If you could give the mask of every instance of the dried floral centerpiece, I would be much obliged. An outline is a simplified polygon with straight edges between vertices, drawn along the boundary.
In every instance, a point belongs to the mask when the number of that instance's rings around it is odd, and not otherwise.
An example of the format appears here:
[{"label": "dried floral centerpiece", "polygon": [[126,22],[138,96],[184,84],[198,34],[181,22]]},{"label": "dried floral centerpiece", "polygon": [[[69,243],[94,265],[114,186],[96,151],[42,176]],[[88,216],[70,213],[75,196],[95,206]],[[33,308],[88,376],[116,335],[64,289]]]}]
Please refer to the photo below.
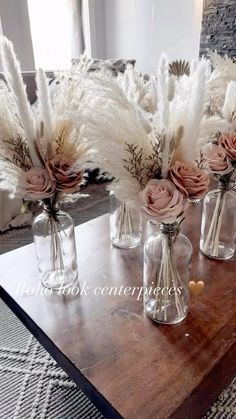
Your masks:
[{"label": "dried floral centerpiece", "polygon": [[29,103],[21,74],[20,67],[14,52],[12,44],[4,37],[1,42],[1,55],[3,70],[7,85],[2,83],[0,89],[1,106],[0,111],[0,173],[1,177],[0,188],[9,191],[12,197],[19,197],[32,201],[40,201],[44,210],[34,221],[33,230],[39,269],[43,284],[47,287],[55,289],[67,286],[77,278],[77,264],[73,221],[69,215],[59,210],[58,202],[80,197],[79,190],[83,181],[85,162],[89,159],[90,148],[81,136],[81,125],[72,121],[69,114],[61,114],[56,107],[52,108],[46,77],[42,70],[38,70],[36,79],[38,94],[37,106],[33,110]]},{"label": "dried floral centerpiece", "polygon": [[[210,140],[206,146],[202,148],[201,155],[201,166],[207,170],[212,178],[218,181],[218,188],[211,191],[204,197],[201,230],[200,249],[203,254],[211,258],[220,259],[228,259],[234,256],[235,250],[235,214],[236,194],[234,190],[235,184],[236,156],[236,81],[230,81],[227,86],[223,107],[218,109],[218,113],[225,122],[225,128],[220,127],[219,132],[214,135]],[[236,65],[230,61],[231,66]]]},{"label": "dried floral centerpiece", "polygon": [[204,108],[206,101],[206,87],[210,72],[209,63],[203,60],[190,70],[190,74],[178,77],[169,74],[169,63],[165,56],[161,56],[157,75],[153,80],[158,99],[158,106],[151,118],[140,107],[137,101],[128,98],[118,84],[108,80],[95,79],[87,80],[87,87],[91,90],[90,105],[87,110],[89,116],[86,126],[85,133],[96,149],[94,156],[94,164],[115,177],[109,188],[121,199],[132,201],[142,209],[146,217],[161,222],[160,233],[148,239],[144,249],[144,286],[146,291],[144,299],[145,311],[152,320],[165,323],[175,323],[180,321],[186,316],[188,308],[188,280],[192,249],[189,240],[178,231],[189,199],[203,197],[208,189],[209,179],[207,175],[198,165],[195,160],[195,153],[204,129]]}]

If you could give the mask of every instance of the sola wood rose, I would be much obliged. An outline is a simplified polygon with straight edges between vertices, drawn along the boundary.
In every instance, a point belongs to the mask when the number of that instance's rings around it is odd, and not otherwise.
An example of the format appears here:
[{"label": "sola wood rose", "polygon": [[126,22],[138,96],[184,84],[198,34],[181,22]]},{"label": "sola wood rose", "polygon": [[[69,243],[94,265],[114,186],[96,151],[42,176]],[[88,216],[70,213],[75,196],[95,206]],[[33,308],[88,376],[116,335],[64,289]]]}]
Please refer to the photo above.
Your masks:
[{"label": "sola wood rose", "polygon": [[236,135],[235,133],[231,133],[229,134],[221,135],[219,139],[219,143],[224,150],[227,157],[232,161],[236,161]]},{"label": "sola wood rose", "polygon": [[188,162],[181,162],[177,161],[170,167],[169,176],[170,179],[183,194],[187,198],[202,198],[208,190],[209,180],[209,176],[196,166],[196,164]]},{"label": "sola wood rose", "polygon": [[171,223],[175,222],[178,217],[184,212],[185,202],[183,194],[177,189],[176,189],[175,185],[168,180],[164,179],[163,180],[151,179],[146,185],[144,189],[140,192],[139,196],[141,201],[144,205],[146,212],[152,216],[157,218],[159,222]]}]

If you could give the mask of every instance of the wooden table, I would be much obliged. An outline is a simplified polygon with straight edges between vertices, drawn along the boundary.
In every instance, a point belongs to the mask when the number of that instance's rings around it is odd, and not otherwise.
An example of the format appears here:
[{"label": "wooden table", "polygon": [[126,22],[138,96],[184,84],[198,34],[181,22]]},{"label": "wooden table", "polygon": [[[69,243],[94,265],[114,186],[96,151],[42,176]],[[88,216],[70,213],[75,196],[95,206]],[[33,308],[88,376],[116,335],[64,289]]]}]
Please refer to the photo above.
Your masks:
[{"label": "wooden table", "polygon": [[32,293],[32,287],[37,287],[39,282],[33,245],[26,246],[1,256],[0,296],[60,365],[88,396],[107,418],[151,419],[174,418],[188,419],[201,417],[219,393],[230,381],[236,373],[236,347],[235,343],[236,309],[235,300],[236,294],[235,259],[225,262],[219,262],[207,259],[198,253],[200,210],[196,204],[190,207],[191,218],[182,228],[192,241],[195,249],[193,258],[192,277],[204,280],[206,285],[204,294],[191,300],[189,313],[185,321],[175,326],[156,325],[143,314],[142,300],[137,300],[137,293],[132,296],[119,295],[101,296],[97,287],[142,287],[142,247],[127,251],[112,248],[109,241],[108,220],[107,215],[79,226],[76,230],[80,287],[84,286],[81,296],[48,295],[29,295],[21,293],[22,285],[29,287],[28,294]]}]

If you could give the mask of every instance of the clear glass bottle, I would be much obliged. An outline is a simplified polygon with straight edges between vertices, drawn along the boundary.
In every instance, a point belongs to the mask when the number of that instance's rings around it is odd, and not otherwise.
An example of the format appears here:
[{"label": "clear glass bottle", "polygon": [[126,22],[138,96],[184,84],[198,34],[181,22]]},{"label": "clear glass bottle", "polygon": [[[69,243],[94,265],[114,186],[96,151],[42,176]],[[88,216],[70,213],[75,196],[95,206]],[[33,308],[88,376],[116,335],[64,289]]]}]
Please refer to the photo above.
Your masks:
[{"label": "clear glass bottle", "polygon": [[44,203],[43,212],[35,217],[32,227],[39,270],[42,284],[46,287],[55,290],[63,289],[71,285],[77,277],[77,265],[76,248],[74,230],[74,224],[72,219],[67,213],[60,210],[57,205],[53,205],[50,203]]},{"label": "clear glass bottle", "polygon": [[139,245],[141,241],[142,231],[142,220],[141,215],[137,207],[132,206],[127,202],[118,200],[112,191],[110,194],[110,238],[113,246],[124,249],[130,249],[135,247]]},{"label": "clear glass bottle", "polygon": [[224,185],[220,183],[217,189],[208,192],[204,198],[203,203],[201,226],[200,249],[201,253],[210,258],[224,260],[229,259],[234,256],[235,250],[235,232],[236,224],[235,220],[236,196],[236,192],[233,188],[234,185]]},{"label": "clear glass bottle", "polygon": [[179,223],[167,224],[161,223],[159,233],[150,236],[146,241],[144,247],[144,276],[143,280],[144,292],[144,308],[146,315],[156,322],[167,324],[174,324],[183,320],[186,316],[188,311],[189,293],[188,287],[191,263],[192,251],[192,246],[188,238],[183,234],[179,232]]}]

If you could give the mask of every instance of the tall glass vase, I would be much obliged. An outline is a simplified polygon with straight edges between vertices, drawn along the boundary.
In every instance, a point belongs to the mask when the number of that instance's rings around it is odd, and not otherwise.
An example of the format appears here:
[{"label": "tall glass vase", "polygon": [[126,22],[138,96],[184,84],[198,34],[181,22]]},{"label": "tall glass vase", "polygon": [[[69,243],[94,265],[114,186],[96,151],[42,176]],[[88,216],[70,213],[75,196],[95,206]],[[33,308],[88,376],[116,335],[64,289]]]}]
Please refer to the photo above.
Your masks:
[{"label": "tall glass vase", "polygon": [[67,213],[60,210],[57,205],[45,200],[42,213],[37,216],[34,221],[32,227],[36,251],[37,260],[42,284],[46,287],[55,290],[63,289],[71,285],[77,277],[77,267],[76,248],[74,230],[74,224],[72,219]]},{"label": "tall glass vase", "polygon": [[218,188],[207,193],[203,201],[201,228],[200,249],[201,253],[210,258],[224,260],[233,257],[235,250],[235,235],[236,219],[235,215],[236,201],[236,193],[233,189],[233,185],[225,185],[219,184]]},{"label": "tall glass vase", "polygon": [[142,229],[142,219],[139,211],[137,207],[132,206],[127,202],[118,200],[115,195],[111,191],[110,196],[110,238],[113,246],[124,249],[130,249],[135,247],[139,245],[141,241]]},{"label": "tall glass vase", "polygon": [[186,316],[188,311],[189,293],[188,287],[192,252],[192,246],[189,240],[186,236],[179,232],[179,223],[161,224],[159,233],[151,236],[146,240],[144,248],[144,308],[146,315],[156,322],[167,324],[174,324],[183,320]]}]

